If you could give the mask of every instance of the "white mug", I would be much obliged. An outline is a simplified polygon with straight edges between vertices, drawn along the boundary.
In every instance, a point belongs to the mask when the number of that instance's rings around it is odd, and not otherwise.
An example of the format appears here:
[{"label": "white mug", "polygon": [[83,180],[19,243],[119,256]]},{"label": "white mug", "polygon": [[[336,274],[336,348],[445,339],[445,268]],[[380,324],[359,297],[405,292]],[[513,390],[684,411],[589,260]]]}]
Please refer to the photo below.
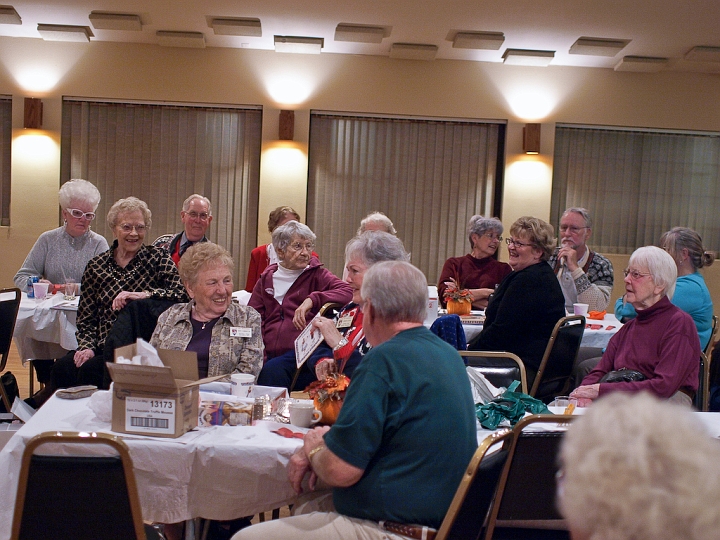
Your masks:
[{"label": "white mug", "polygon": [[307,428],[318,422],[322,419],[322,413],[314,407],[313,401],[303,400],[301,401],[295,401],[289,404],[289,415],[291,424],[300,427]]},{"label": "white mug", "polygon": [[247,398],[250,394],[255,380],[255,376],[251,374],[240,373],[240,374],[231,374],[231,392],[233,396]]}]

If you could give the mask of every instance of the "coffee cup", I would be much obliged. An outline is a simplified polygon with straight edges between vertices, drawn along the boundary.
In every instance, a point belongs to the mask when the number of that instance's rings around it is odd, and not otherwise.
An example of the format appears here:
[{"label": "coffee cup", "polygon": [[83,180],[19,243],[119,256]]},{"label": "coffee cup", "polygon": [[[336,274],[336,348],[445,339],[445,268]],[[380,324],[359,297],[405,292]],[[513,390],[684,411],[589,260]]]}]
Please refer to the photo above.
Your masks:
[{"label": "coffee cup", "polygon": [[49,285],[48,283],[33,283],[33,292],[36,299],[41,300],[47,296]]},{"label": "coffee cup", "polygon": [[249,396],[255,381],[255,375],[242,373],[240,374],[231,374],[231,392],[233,396],[244,398],[250,397]]},{"label": "coffee cup", "polygon": [[308,400],[298,400],[289,404],[289,416],[291,424],[300,427],[307,428],[318,422],[322,419],[322,412],[316,409],[313,402]]},{"label": "coffee cup", "polygon": [[575,315],[580,315],[587,316],[588,314],[589,305],[585,303],[574,303],[573,306],[573,311]]}]

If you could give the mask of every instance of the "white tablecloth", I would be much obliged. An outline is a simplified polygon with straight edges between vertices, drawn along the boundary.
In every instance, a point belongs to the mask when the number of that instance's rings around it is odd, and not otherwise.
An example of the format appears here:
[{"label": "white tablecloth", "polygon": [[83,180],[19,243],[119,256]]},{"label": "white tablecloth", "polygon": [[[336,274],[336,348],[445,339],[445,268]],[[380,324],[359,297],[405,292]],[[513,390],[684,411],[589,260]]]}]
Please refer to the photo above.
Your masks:
[{"label": "white tablecloth", "polygon": [[[129,447],[133,462],[144,519],[161,522],[176,522],[197,517],[225,520],[251,515],[292,503],[296,496],[287,479],[286,466],[290,457],[301,443],[301,439],[288,439],[271,432],[275,424],[262,423],[256,426],[239,427],[219,426],[199,429],[176,439],[161,439],[138,436],[121,435]],[[0,540],[9,538],[22,453],[28,440],[36,434],[51,430],[111,432],[109,423],[101,422],[88,407],[89,399],[66,400],[53,397],[11,439],[0,453]],[[295,427],[294,431],[306,431]]]},{"label": "white tablecloth", "polygon": [[29,359],[46,359],[62,357],[66,352],[77,348],[76,331],[76,324],[77,300],[69,305],[63,298],[62,294],[52,295],[42,300],[28,298],[23,292],[15,328],[13,336],[21,358],[23,362]]}]

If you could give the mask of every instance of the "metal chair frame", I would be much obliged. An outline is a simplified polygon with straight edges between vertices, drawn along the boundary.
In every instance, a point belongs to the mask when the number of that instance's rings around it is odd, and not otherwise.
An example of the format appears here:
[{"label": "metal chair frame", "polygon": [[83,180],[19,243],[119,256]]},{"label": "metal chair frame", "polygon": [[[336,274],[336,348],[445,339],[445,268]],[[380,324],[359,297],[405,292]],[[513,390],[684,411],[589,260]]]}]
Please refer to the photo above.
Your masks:
[{"label": "metal chair frame", "polygon": [[[521,359],[513,353],[505,351],[459,351],[461,357],[470,359],[476,357],[491,358],[504,358],[513,361],[518,367],[520,375],[520,388],[522,392],[526,394],[528,393],[526,369]],[[468,365],[472,367],[483,367],[481,366],[472,366],[471,361],[469,359]]]},{"label": "metal chair frame", "polygon": [[560,392],[561,393],[567,389],[573,365],[576,360],[585,326],[585,317],[581,315],[574,315],[561,318],[556,324],[553,330],[530,391],[531,396],[536,397],[549,363],[557,345],[560,341],[560,334],[578,325],[583,329],[578,340],[572,358],[567,360],[567,364],[569,368],[565,385]]}]

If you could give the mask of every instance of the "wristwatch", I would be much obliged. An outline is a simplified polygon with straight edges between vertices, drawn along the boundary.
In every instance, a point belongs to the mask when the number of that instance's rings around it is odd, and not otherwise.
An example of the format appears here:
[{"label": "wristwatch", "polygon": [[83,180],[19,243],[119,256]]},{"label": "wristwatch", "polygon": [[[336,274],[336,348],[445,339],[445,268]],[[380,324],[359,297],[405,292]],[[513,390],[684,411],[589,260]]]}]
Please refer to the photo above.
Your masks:
[{"label": "wristwatch", "polygon": [[348,341],[344,336],[333,349],[333,351],[337,351],[341,349],[346,346],[349,342]]}]

